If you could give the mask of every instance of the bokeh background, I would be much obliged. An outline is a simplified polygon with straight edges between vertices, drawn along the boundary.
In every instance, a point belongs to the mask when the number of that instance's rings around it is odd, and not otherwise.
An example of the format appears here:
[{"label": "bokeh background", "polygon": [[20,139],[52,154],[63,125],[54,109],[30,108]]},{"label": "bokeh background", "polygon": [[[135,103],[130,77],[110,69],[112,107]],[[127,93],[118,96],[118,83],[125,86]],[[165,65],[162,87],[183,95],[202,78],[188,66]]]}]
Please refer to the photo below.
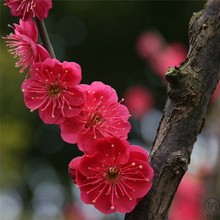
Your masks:
[{"label": "bokeh background", "polygon": [[[91,83],[95,81],[101,81],[115,88],[120,99],[125,98],[124,102],[128,107],[132,115],[131,119],[132,129],[129,135],[129,142],[143,146],[149,151],[154,139],[166,99],[166,83],[164,75],[168,67],[178,65],[186,57],[188,45],[188,23],[193,13],[203,9],[204,1],[53,1],[53,8],[45,21],[51,41],[58,59],[77,62],[81,65],[83,73],[82,83]],[[7,51],[5,43],[1,38],[0,44],[1,50],[0,66],[1,76],[1,91],[0,95],[1,107],[1,117],[0,186],[0,220],[123,220],[124,214],[103,215],[91,206],[82,204],[80,200],[79,193],[72,183],[67,171],[68,165],[72,158],[82,154],[77,150],[76,146],[65,143],[61,138],[59,128],[54,125],[46,125],[39,119],[37,111],[32,113],[25,107],[20,86],[25,77],[26,73],[22,74],[14,66],[16,60]],[[220,108],[219,86],[210,105],[206,122],[203,132],[199,136],[193,151],[190,167],[179,188],[170,211],[170,220],[204,220],[214,216],[216,219],[220,219],[220,192],[219,163],[220,124],[219,114]],[[1,36],[7,36],[12,30],[7,24],[18,23],[18,18],[10,16],[9,10],[1,2]],[[214,208],[207,207],[207,203],[216,204]]]}]

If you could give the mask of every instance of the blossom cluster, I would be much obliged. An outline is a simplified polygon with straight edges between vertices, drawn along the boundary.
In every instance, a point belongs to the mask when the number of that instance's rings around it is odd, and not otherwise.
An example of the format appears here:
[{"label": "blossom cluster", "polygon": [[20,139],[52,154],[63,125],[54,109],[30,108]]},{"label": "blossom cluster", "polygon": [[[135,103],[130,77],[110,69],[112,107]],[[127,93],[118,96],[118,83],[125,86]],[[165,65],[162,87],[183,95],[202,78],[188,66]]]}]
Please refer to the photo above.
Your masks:
[{"label": "blossom cluster", "polygon": [[[169,67],[179,66],[179,65],[186,57],[187,50],[185,46],[182,43],[178,42],[173,42],[169,44],[166,41],[162,35],[157,31],[152,31],[148,32],[145,32],[140,35],[137,40],[137,52],[142,59],[148,63],[151,68],[154,72],[155,73],[163,79],[165,78],[164,74]],[[165,79],[164,82],[166,83]]]},{"label": "blossom cluster", "polygon": [[70,144],[77,144],[78,148],[85,154],[81,157],[74,158],[69,164],[69,173],[72,178],[74,183],[78,185],[81,193],[81,199],[88,204],[92,204],[100,211],[107,214],[118,211],[123,213],[131,211],[140,200],[151,188],[154,171],[149,164],[148,153],[142,148],[135,145],[130,145],[126,139],[131,128],[129,121],[130,114],[126,106],[121,103],[118,99],[117,93],[112,87],[101,82],[96,81],[89,85],[80,83],[82,79],[82,73],[80,65],[74,62],[61,62],[52,56],[42,45],[38,43],[38,29],[32,17],[41,20],[47,17],[48,12],[52,5],[51,0],[6,0],[5,3],[10,9],[12,15],[20,17],[19,24],[14,24],[14,32],[5,37],[7,45],[14,56],[19,58],[16,66],[21,68],[20,73],[28,69],[28,73],[21,87],[24,97],[25,105],[32,111],[37,110],[42,121],[46,124],[55,124],[60,127],[62,139]]}]

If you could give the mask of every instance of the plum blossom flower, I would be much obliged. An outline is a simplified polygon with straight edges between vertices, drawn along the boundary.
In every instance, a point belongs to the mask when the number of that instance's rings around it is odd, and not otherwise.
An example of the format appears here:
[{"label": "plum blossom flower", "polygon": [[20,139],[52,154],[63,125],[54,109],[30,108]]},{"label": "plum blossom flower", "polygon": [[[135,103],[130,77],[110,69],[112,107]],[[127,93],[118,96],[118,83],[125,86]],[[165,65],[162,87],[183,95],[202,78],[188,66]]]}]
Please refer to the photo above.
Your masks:
[{"label": "plum blossom flower", "polygon": [[118,102],[118,98],[115,90],[111,87],[100,82],[94,82],[90,85],[86,85],[82,84],[80,88],[84,91],[85,101],[84,105],[83,105],[81,114],[75,117],[71,118],[67,120],[61,124],[61,135],[64,141],[71,143],[77,143],[80,150],[86,153],[92,152],[92,144],[94,141],[96,139],[104,137],[118,137],[126,139],[131,127],[129,121],[128,123],[129,113],[127,107],[123,105]]},{"label": "plum blossom flower", "polygon": [[205,185],[201,178],[197,176],[192,176],[191,174],[187,173],[183,178],[178,188],[176,193],[172,204],[170,208],[169,215],[169,219],[172,220],[203,220],[207,219],[205,215],[204,208],[205,189]]},{"label": "plum blossom flower", "polygon": [[38,37],[38,33],[36,25],[33,21],[22,21],[21,18],[18,26],[18,24],[14,24],[14,33],[12,33],[4,38],[6,41],[6,45],[10,48],[9,52],[14,55],[14,58],[18,57],[19,58],[15,66],[17,67],[21,67],[20,73],[21,71],[21,73],[31,65],[37,62],[40,62],[45,60],[45,59],[50,57],[49,53],[47,51],[44,47],[39,44],[37,44]]},{"label": "plum blossom flower", "polygon": [[182,61],[186,58],[186,47],[181,43],[171,43],[170,45],[166,47],[157,54],[154,58],[155,59],[150,60],[150,64],[152,68],[155,72],[156,73],[164,78],[165,74],[166,70],[167,72],[168,67],[172,67],[179,66]]},{"label": "plum blossom flower", "polygon": [[57,124],[62,122],[67,117],[72,117],[79,114],[81,110],[81,105],[83,102],[83,94],[77,86],[81,80],[81,68],[77,63],[65,61],[62,63],[55,59],[48,58],[43,62],[39,62],[32,65],[30,69],[30,78],[26,79],[22,85],[22,90],[24,94],[24,101],[27,107],[33,111],[39,108],[39,114],[41,118],[45,123],[50,124]]},{"label": "plum blossom flower", "polygon": [[186,54],[187,50],[185,46],[181,43],[177,42],[174,42],[170,44],[166,44],[166,42],[162,35],[155,31],[150,31],[152,32],[146,32],[142,34],[141,34],[137,40],[137,51],[139,55],[147,61],[148,61],[151,67],[155,72],[157,74],[165,80],[165,72],[167,71],[168,67],[172,67],[179,66],[182,61],[186,58]]},{"label": "plum blossom flower", "polygon": [[45,19],[48,15],[49,9],[52,8],[52,1],[50,0],[5,0],[5,5],[7,5],[10,9],[12,15],[15,16],[19,16],[21,19],[26,20],[36,17],[40,20],[41,20]]},{"label": "plum blossom flower", "polygon": [[149,32],[145,32],[140,35],[137,40],[137,46],[136,44],[137,50],[137,52],[140,56],[141,57],[147,60],[150,59],[151,59],[155,56],[162,50],[164,46],[164,42],[163,37],[159,34],[160,33],[155,31],[151,31]]},{"label": "plum blossom flower", "polygon": [[154,172],[148,162],[148,154],[144,149],[138,146],[129,144],[126,140],[117,138],[104,138],[97,140],[94,144],[95,151],[91,154],[86,154],[81,157],[74,158],[69,165],[69,173],[79,188],[82,201],[88,204],[92,204],[100,211],[106,214],[109,214],[117,211],[123,213],[132,211],[132,210],[143,196],[149,191],[152,185],[152,180]]},{"label": "plum blossom flower", "polygon": [[154,102],[153,98],[149,90],[146,88],[142,86],[137,85],[129,88],[128,89],[125,93],[124,95],[125,99],[125,104],[128,108],[130,112],[134,118],[139,118],[144,115],[144,113],[148,112],[149,111],[153,108]]}]

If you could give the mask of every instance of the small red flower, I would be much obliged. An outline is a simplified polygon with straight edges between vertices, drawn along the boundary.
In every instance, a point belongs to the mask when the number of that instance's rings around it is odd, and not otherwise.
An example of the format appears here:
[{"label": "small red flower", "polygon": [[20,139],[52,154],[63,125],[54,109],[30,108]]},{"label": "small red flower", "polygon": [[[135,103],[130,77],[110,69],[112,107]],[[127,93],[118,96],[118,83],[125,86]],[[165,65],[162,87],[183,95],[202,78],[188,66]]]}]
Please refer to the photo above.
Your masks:
[{"label": "small red flower", "polygon": [[71,117],[75,116],[79,114],[81,110],[81,105],[83,102],[83,94],[77,86],[81,80],[81,70],[80,66],[76,63],[72,62],[66,62],[61,63],[55,59],[48,58],[43,62],[36,63],[31,66],[30,71],[30,77],[23,82],[22,86],[22,90],[24,94],[24,100],[27,107],[33,111],[39,108],[39,113],[41,118],[45,123],[50,124],[57,124],[63,122],[65,118]]},{"label": "small red flower", "polygon": [[167,45],[165,44],[165,40],[160,34],[155,31],[151,31],[153,32],[146,32],[140,35],[137,41],[137,51],[140,56],[148,61],[151,67],[155,72],[157,74],[164,79],[165,79],[165,74],[168,68],[168,67],[172,67],[179,66],[182,61],[186,58],[186,51],[187,53],[186,47],[182,44],[178,42]]},{"label": "small red flower", "polygon": [[169,211],[169,219],[172,220],[203,220],[207,219],[205,215],[204,205],[205,191],[205,186],[203,181],[197,177],[191,175],[187,173],[183,178],[178,188]]},{"label": "small red flower", "polygon": [[48,15],[49,9],[52,8],[52,1],[50,0],[5,0],[5,5],[7,5],[10,9],[12,15],[14,16],[18,16],[22,19],[25,20],[30,19],[34,17],[36,17],[40,20],[41,20],[45,19]]},{"label": "small red flower", "polygon": [[118,98],[115,90],[111,87],[100,82],[94,82],[90,85],[81,85],[81,88],[84,90],[85,102],[82,108],[82,111],[80,115],[67,120],[61,124],[61,135],[64,141],[71,143],[77,143],[80,150],[86,153],[92,152],[91,146],[92,146],[94,140],[99,138],[106,137],[117,137],[126,139],[131,127],[128,121],[129,115],[128,109],[123,105],[118,102]]},{"label": "small red flower", "polygon": [[137,51],[140,56],[141,57],[147,60],[150,59],[151,59],[154,57],[163,49],[164,45],[164,41],[162,37],[159,33],[155,31],[150,31],[152,32],[145,32],[140,35],[137,40]]},{"label": "small red flower", "polygon": [[21,71],[21,73],[31,65],[37,62],[40,62],[45,60],[45,59],[50,57],[49,53],[47,51],[44,47],[39,44],[37,44],[38,34],[37,28],[34,22],[32,21],[22,21],[21,18],[18,26],[18,24],[14,24],[14,33],[12,33],[6,37],[3,38],[6,40],[6,45],[10,48],[9,52],[15,56],[13,57],[17,57],[19,58],[15,66],[17,67],[21,67],[20,73]]},{"label": "small red flower", "polygon": [[153,98],[149,90],[142,86],[134,86],[129,88],[128,89],[124,94],[125,100],[125,104],[128,108],[131,114],[134,118],[139,118],[145,114],[143,113],[145,113],[152,109],[154,102]]},{"label": "small red flower", "polygon": [[166,72],[169,67],[172,67],[179,66],[182,61],[186,58],[186,49],[184,45],[180,43],[172,43],[159,52],[151,61],[150,59],[150,64],[153,70],[160,76],[164,78]]},{"label": "small red flower", "polygon": [[138,146],[130,145],[125,139],[111,138],[104,138],[97,141],[94,145],[94,153],[73,159],[69,165],[69,173],[80,190],[82,201],[88,204],[92,204],[100,211],[106,214],[112,213],[117,211],[122,213],[129,212],[135,207],[138,202],[150,189],[152,184],[152,180],[154,172],[148,162],[148,154],[144,149]]}]

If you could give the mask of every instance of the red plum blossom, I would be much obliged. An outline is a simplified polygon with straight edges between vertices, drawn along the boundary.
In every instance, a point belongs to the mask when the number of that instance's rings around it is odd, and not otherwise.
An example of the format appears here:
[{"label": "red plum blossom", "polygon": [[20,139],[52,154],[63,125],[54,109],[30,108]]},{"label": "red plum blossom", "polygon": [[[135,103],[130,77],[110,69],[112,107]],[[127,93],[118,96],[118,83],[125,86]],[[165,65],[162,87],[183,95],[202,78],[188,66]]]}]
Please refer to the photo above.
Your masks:
[{"label": "red plum blossom", "polygon": [[73,180],[77,185],[79,187],[82,201],[88,204],[93,204],[97,209],[105,214],[109,214],[115,212],[119,212],[124,213],[132,211],[139,201],[150,189],[152,185],[152,180],[154,172],[148,162],[148,154],[144,149],[138,146],[129,144],[126,140],[117,138],[105,138],[97,140],[94,144],[94,152],[91,154],[86,154],[81,157],[74,158],[69,165],[69,173]]},{"label": "red plum blossom", "polygon": [[166,47],[155,56],[154,59],[150,60],[150,64],[152,68],[155,72],[156,73],[164,78],[166,72],[169,67],[172,67],[179,66],[182,61],[186,58],[186,49],[184,45],[180,43],[173,43]]},{"label": "red plum blossom", "polygon": [[22,19],[25,20],[31,19],[34,17],[36,17],[40,20],[42,20],[48,17],[48,13],[50,8],[52,8],[52,1],[50,0],[5,0],[5,5],[7,5],[10,9],[12,15],[14,16],[18,16]]},{"label": "red plum blossom", "polygon": [[10,48],[9,52],[14,55],[15,59],[17,57],[19,58],[15,66],[17,67],[21,67],[20,73],[21,71],[21,73],[31,65],[37,62],[40,62],[45,60],[45,59],[50,57],[49,53],[47,51],[42,45],[38,44],[37,45],[38,35],[38,31],[36,25],[33,21],[22,21],[21,18],[18,26],[18,24],[14,24],[14,33],[12,33],[4,38],[6,41],[6,45]]},{"label": "red plum blossom", "polygon": [[187,50],[185,46],[181,43],[179,42],[175,42],[168,44],[166,44],[166,42],[162,35],[155,31],[149,31],[151,32],[146,32],[140,35],[137,40],[137,53],[143,58],[147,61],[156,74],[157,74],[165,80],[165,74],[168,68],[171,67],[179,66],[182,61],[186,58],[186,54]]},{"label": "red plum blossom", "polygon": [[161,51],[159,50],[162,50],[164,46],[163,38],[162,37],[159,33],[155,31],[150,31],[152,32],[145,32],[140,35],[137,40],[137,51],[140,56],[145,59],[151,59]]},{"label": "red plum blossom", "polygon": [[22,85],[22,90],[24,94],[24,101],[27,107],[33,111],[39,108],[39,114],[44,123],[49,124],[58,124],[64,121],[66,118],[75,116],[79,114],[81,110],[81,106],[83,102],[83,95],[77,85],[78,85],[82,78],[80,66],[74,62],[67,62],[65,61],[62,63],[55,59],[48,58],[43,62],[39,62],[32,65],[29,72],[30,78],[26,79]]},{"label": "red plum blossom", "polygon": [[80,115],[74,117],[67,120],[61,124],[61,135],[64,141],[71,143],[77,143],[80,150],[86,153],[89,153],[93,151],[91,147],[94,140],[104,137],[117,137],[126,139],[131,127],[128,121],[129,116],[129,112],[126,106],[119,103],[118,98],[115,90],[111,87],[100,82],[94,82],[90,85],[81,84],[80,87],[84,92],[85,102],[82,108]]},{"label": "red plum blossom", "polygon": [[169,219],[172,220],[203,220],[207,219],[205,216],[204,208],[205,188],[204,183],[201,179],[196,176],[193,176],[187,173],[183,178],[178,188],[171,206],[169,214]]},{"label": "red plum blossom", "polygon": [[145,114],[143,113],[145,113],[152,109],[154,102],[153,98],[149,90],[146,88],[145,87],[136,85],[129,88],[128,89],[125,93],[124,95],[125,99],[125,104],[128,108],[133,118],[139,118]]}]

